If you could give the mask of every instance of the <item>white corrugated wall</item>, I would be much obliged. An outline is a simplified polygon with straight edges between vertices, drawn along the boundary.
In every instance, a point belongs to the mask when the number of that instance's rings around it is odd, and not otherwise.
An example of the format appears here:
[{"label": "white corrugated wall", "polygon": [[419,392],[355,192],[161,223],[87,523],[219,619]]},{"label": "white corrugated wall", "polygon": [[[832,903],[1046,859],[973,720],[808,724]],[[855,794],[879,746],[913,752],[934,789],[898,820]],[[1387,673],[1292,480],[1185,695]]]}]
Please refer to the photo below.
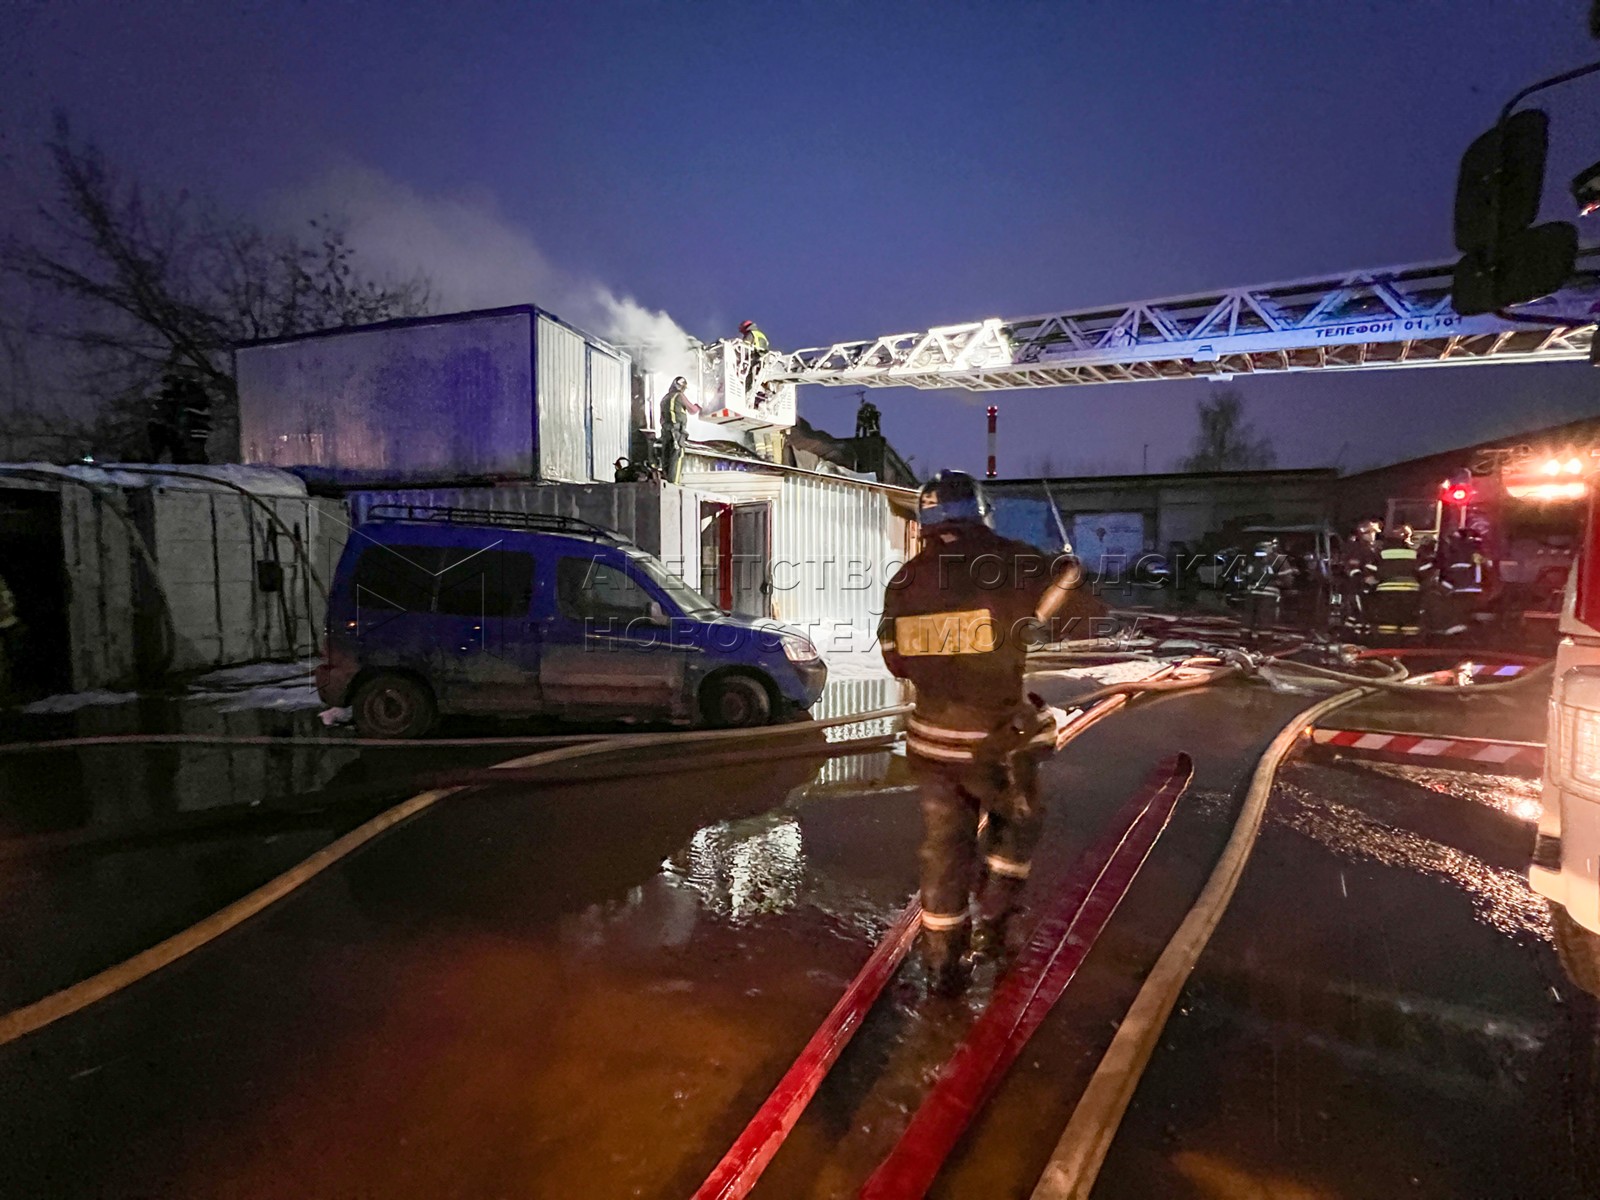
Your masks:
[{"label": "white corrugated wall", "polygon": [[857,648],[873,639],[886,583],[903,558],[892,536],[893,523],[888,503],[882,492],[853,482],[785,473],[773,517],[772,570],[774,614],[785,623],[806,629],[821,650]]},{"label": "white corrugated wall", "polygon": [[588,358],[586,343],[582,336],[541,314],[537,318],[536,384],[537,388],[537,469],[540,480],[586,483],[590,478],[587,445]]},{"label": "white corrugated wall", "polygon": [[589,396],[593,478],[600,480],[612,478],[615,461],[630,454],[631,390],[628,361],[591,344],[588,349],[589,377]]}]

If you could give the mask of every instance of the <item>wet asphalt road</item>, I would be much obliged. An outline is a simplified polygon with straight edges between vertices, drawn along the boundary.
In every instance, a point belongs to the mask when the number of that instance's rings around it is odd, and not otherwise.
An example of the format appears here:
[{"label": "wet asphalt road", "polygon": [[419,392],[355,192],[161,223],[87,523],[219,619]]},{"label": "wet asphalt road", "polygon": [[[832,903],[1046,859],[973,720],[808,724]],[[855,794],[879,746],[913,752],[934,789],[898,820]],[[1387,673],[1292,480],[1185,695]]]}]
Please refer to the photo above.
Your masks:
[{"label": "wet asphalt road", "polygon": [[[918,816],[901,759],[877,753],[850,760],[790,759],[707,772],[496,787],[461,795],[384,838],[213,946],[110,1000],[0,1050],[0,1194],[22,1196],[686,1196],[706,1173],[835,1000],[913,887]],[[1096,1196],[1595,1196],[1597,1017],[1560,976],[1541,906],[1520,881],[1538,791],[1529,782],[1307,760],[1284,772],[1262,838],[1231,909],[1196,972],[1114,1145]],[[127,955],[248,890],[407,790],[396,759],[345,752],[341,763],[177,753],[155,768],[116,752],[0,774],[0,992],[8,1009]],[[936,1196],[1027,1196],[1120,1014],[1211,868],[1256,753],[1306,698],[1242,686],[1154,701],[1101,724],[1045,769],[1052,816],[1030,888],[1045,893],[1154,762],[1176,748],[1196,757],[1196,780],[1106,936],[942,1175]],[[910,969],[892,985],[769,1170],[758,1196],[849,1196],[893,1140],[984,997],[984,980],[965,1002],[926,1001]],[[257,786],[270,779],[246,824],[192,830],[195,799]],[[89,828],[113,837],[42,850],[37,839]],[[1510,710],[1474,719],[1508,729],[1532,717]],[[1083,685],[1050,679],[1041,688],[1056,699]]]}]

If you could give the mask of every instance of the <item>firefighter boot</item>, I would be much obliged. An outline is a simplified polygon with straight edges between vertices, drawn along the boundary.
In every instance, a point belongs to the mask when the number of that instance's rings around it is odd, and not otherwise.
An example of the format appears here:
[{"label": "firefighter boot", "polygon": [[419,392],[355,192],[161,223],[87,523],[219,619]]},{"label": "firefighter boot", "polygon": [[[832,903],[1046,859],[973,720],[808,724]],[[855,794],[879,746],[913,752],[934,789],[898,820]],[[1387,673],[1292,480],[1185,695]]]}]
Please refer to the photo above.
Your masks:
[{"label": "firefighter boot", "polygon": [[969,936],[968,925],[964,920],[958,927],[947,929],[933,929],[924,927],[921,934],[921,954],[928,975],[930,990],[935,995],[947,998],[958,996],[964,991],[970,975],[970,968],[967,959]]}]

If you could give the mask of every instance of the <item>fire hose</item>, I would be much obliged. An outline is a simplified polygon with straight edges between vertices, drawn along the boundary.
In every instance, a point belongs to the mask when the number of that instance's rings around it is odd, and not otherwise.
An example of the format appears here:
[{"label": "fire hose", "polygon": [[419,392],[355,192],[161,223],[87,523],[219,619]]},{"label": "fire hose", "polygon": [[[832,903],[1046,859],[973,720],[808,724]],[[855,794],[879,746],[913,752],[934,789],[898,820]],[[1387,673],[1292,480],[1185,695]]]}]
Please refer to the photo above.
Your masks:
[{"label": "fire hose", "polygon": [[[118,992],[185,957],[270,907],[382,834],[402,824],[473,784],[464,784],[422,792],[368,820],[253,891],[198,922],[135,955],[59,991],[0,1016],[0,1045],[7,1044],[75,1013]],[[802,725],[630,736],[626,748],[671,744],[710,744],[772,738],[902,716],[910,707],[902,705]],[[514,760],[474,775],[474,782],[499,782],[498,770],[519,771],[616,751],[611,738],[569,746]],[[814,755],[827,756],[862,748],[848,740],[805,748]],[[748,752],[750,761],[767,761],[774,755],[770,749]],[[883,735],[873,735],[855,742],[884,743]]]}]

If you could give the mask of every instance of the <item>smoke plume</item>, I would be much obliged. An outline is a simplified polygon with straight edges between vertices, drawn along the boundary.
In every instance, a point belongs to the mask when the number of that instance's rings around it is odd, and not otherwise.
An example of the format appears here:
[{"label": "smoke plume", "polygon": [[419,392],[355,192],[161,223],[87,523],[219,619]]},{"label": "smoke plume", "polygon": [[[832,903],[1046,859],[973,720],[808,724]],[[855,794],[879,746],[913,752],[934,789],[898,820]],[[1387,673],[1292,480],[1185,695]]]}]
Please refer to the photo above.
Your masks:
[{"label": "smoke plume", "polygon": [[433,310],[446,311],[534,303],[620,346],[630,349],[646,369],[671,374],[687,373],[692,337],[666,312],[653,310],[597,281],[572,275],[551,263],[527,231],[503,215],[493,194],[471,191],[450,195],[427,195],[370,167],[348,163],[327,172],[310,186],[283,197],[274,207],[273,220],[293,227],[325,214],[342,225],[365,273],[399,280],[422,275],[430,282]]}]

